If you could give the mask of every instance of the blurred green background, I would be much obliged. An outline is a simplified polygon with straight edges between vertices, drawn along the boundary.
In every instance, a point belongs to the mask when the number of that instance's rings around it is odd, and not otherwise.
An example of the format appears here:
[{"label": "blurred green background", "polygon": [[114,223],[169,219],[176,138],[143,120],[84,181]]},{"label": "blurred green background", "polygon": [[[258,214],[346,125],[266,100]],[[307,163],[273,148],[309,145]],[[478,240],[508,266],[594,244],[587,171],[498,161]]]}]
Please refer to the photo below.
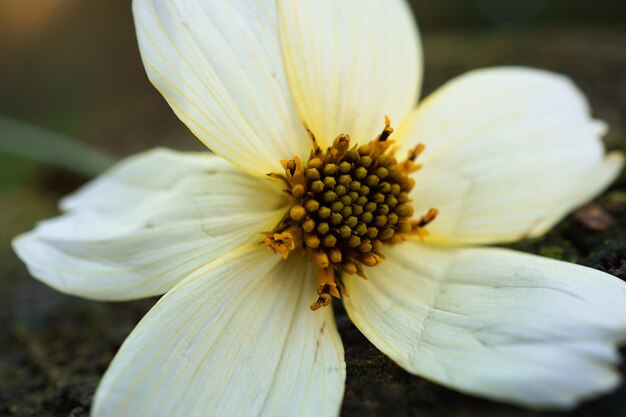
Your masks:
[{"label": "blurred green background", "polygon": [[[168,144],[172,146],[197,147],[148,83],[140,61],[135,40],[129,0],[86,1],[76,0],[1,0],[0,8],[0,115],[20,120],[77,138],[115,155],[124,155],[155,144]],[[525,29],[570,26],[597,26],[623,28],[626,24],[626,2],[613,0],[597,0],[592,2],[580,0],[454,0],[414,1],[413,5],[426,43],[433,34],[452,31],[475,32],[489,30],[520,31]],[[0,189],[28,179],[33,167],[0,155],[1,176]],[[0,141],[12,140],[0,130]],[[427,57],[436,51],[426,49]]]},{"label": "blurred green background", "polygon": [[[56,200],[76,187],[116,158],[159,145],[182,149],[204,149],[177,119],[147,80],[137,50],[129,0],[0,0],[0,243],[0,416],[86,416],[95,385],[122,341],[154,300],[117,304],[91,302],[59,294],[31,279],[8,245],[13,236],[31,228],[36,220],[56,215]],[[595,116],[607,121],[612,130],[605,139],[609,147],[626,149],[626,2],[615,0],[433,0],[412,2],[422,31],[425,55],[424,95],[466,70],[495,65],[530,65],[564,73],[572,78],[588,96]],[[355,329],[338,306],[336,315],[347,352],[348,380],[342,416],[488,416],[551,417],[563,414],[532,412],[464,396],[407,374],[377,351]],[[599,207],[610,211],[615,226],[603,231],[591,231],[575,217],[570,218],[541,240],[521,242],[516,248],[591,266],[626,278],[626,180],[624,175],[599,202]],[[567,416],[626,416],[626,389],[586,405]],[[36,160],[55,161],[56,168]],[[37,161],[15,155],[27,153]]]}]

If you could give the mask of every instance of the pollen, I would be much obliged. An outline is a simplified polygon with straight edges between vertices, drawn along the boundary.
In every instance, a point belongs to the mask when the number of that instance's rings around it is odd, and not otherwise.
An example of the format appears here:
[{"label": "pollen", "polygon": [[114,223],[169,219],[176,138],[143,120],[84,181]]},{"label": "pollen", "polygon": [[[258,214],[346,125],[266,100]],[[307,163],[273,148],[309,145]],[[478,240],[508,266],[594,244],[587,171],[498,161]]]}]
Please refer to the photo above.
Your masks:
[{"label": "pollen", "polygon": [[400,162],[390,152],[394,143],[389,138],[393,131],[386,116],[384,129],[375,140],[360,146],[352,144],[348,135],[339,135],[328,149],[323,150],[318,146],[313,134],[309,133],[314,146],[306,165],[297,157],[281,162],[285,174],[269,174],[273,178],[279,179],[288,187],[284,190],[294,199],[291,206],[281,222],[273,231],[264,233],[264,243],[275,252],[287,258],[291,252],[299,248],[319,269],[317,293],[319,298],[310,305],[312,310],[329,305],[332,297],[340,298],[341,274],[356,274],[366,279],[365,267],[375,267],[385,260],[381,250],[386,246],[402,243],[408,235],[415,235],[423,239],[427,234],[425,227],[437,217],[437,209],[432,209],[417,219],[413,218],[414,212],[409,195],[415,183],[410,174],[420,169],[421,165],[415,162],[424,149],[422,144],[410,150],[406,159]]}]

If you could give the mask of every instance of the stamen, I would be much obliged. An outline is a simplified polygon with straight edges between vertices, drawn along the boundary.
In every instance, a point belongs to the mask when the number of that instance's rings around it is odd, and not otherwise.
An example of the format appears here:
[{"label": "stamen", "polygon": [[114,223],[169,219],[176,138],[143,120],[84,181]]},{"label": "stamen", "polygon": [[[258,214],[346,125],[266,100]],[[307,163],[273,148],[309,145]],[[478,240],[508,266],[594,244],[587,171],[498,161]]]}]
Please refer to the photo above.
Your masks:
[{"label": "stamen", "polygon": [[389,117],[385,115],[385,127],[382,132],[378,138],[378,141],[383,142],[387,140],[389,136],[394,132],[393,128],[391,128],[391,122]]},{"label": "stamen", "polygon": [[296,242],[300,237],[302,233],[301,227],[293,226],[288,229],[280,233],[267,232],[263,233],[264,237],[263,241],[274,253],[278,253],[282,255],[285,260],[291,251],[295,249],[296,245]]},{"label": "stamen", "polygon": [[317,292],[319,297],[315,302],[311,304],[310,308],[314,311],[329,304],[331,300],[331,296],[338,298],[340,298],[340,294],[337,288],[337,284],[335,280],[335,269],[331,267],[328,267],[321,270],[318,279],[318,283]]},{"label": "stamen", "polygon": [[340,298],[341,274],[357,275],[366,278],[364,267],[375,267],[384,261],[381,251],[385,245],[393,245],[404,241],[407,235],[416,235],[423,239],[427,234],[425,227],[434,220],[438,213],[436,209],[431,209],[417,220],[412,219],[414,212],[409,195],[416,182],[409,175],[422,167],[415,161],[425,148],[422,144],[409,151],[407,159],[401,162],[388,152],[394,142],[388,139],[393,132],[389,118],[385,116],[385,127],[375,140],[363,145],[350,147],[350,136],[339,135],[325,152],[319,147],[312,132],[308,132],[313,145],[313,150],[305,166],[298,157],[281,161],[285,174],[270,174],[271,178],[282,180],[287,186],[286,192],[293,198],[293,204],[279,225],[271,232],[264,233],[264,242],[275,252],[286,258],[297,246],[301,247],[320,271],[317,290],[318,298],[310,307],[314,310],[330,304],[332,297]]}]

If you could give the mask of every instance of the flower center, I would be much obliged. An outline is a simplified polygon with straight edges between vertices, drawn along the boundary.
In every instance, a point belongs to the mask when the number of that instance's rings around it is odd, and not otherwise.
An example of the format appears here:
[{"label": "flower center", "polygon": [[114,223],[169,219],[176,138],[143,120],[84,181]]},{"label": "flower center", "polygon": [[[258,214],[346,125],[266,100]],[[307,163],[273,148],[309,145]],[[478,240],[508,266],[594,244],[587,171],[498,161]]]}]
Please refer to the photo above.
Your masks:
[{"label": "flower center", "polygon": [[413,212],[409,193],[416,182],[409,175],[422,167],[414,161],[424,149],[423,144],[410,151],[407,160],[399,162],[387,152],[394,142],[387,140],[393,131],[386,117],[386,126],[378,138],[362,146],[350,146],[350,138],[346,135],[339,135],[327,150],[323,151],[317,146],[314,136],[310,134],[314,148],[305,167],[298,157],[281,162],[285,170],[285,174],[269,174],[274,178],[284,181],[287,185],[286,191],[293,199],[293,204],[279,225],[271,232],[264,233],[264,241],[275,253],[279,253],[285,258],[297,247],[301,247],[319,269],[318,298],[311,306],[312,310],[328,305],[333,295],[339,299],[342,273],[357,274],[365,279],[364,267],[373,267],[381,263],[384,257],[381,253],[383,246],[401,243],[407,234],[415,234],[423,238],[426,234],[424,227],[436,217],[438,210],[432,209],[418,220],[411,219]]}]

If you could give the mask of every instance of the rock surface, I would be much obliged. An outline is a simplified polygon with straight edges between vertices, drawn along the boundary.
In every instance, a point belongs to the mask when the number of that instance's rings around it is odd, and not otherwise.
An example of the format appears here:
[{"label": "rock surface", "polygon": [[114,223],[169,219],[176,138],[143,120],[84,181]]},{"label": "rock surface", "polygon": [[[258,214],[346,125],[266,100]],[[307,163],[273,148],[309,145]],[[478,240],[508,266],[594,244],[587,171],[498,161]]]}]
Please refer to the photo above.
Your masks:
[{"label": "rock surface", "polygon": [[[0,416],[87,417],[92,395],[103,372],[126,336],[155,300],[146,300],[118,304],[92,302],[59,294],[31,278],[8,246],[11,237],[30,228],[36,220],[54,215],[56,200],[83,180],[56,171],[46,170],[30,184],[15,188],[0,195],[3,216],[0,220],[0,302]],[[626,31],[571,28],[429,34],[425,35],[426,73],[425,88],[428,93],[449,79],[470,69],[498,65],[530,65],[560,72],[569,75],[590,98],[595,116],[606,120],[612,128],[606,139],[608,147],[626,149],[626,56],[623,49],[626,44]],[[614,393],[588,403],[569,413],[534,412],[474,398],[457,393],[405,372],[373,347],[350,322],[339,304],[336,309],[339,328],[345,344],[348,378],[342,416],[418,416],[422,417],[451,416],[537,417],[542,416],[626,416],[626,390],[622,387]],[[626,280],[626,176],[622,178],[592,206],[584,209],[567,219],[543,238],[517,243],[514,248],[601,269]],[[104,143],[106,138],[94,138],[93,143]]]}]

